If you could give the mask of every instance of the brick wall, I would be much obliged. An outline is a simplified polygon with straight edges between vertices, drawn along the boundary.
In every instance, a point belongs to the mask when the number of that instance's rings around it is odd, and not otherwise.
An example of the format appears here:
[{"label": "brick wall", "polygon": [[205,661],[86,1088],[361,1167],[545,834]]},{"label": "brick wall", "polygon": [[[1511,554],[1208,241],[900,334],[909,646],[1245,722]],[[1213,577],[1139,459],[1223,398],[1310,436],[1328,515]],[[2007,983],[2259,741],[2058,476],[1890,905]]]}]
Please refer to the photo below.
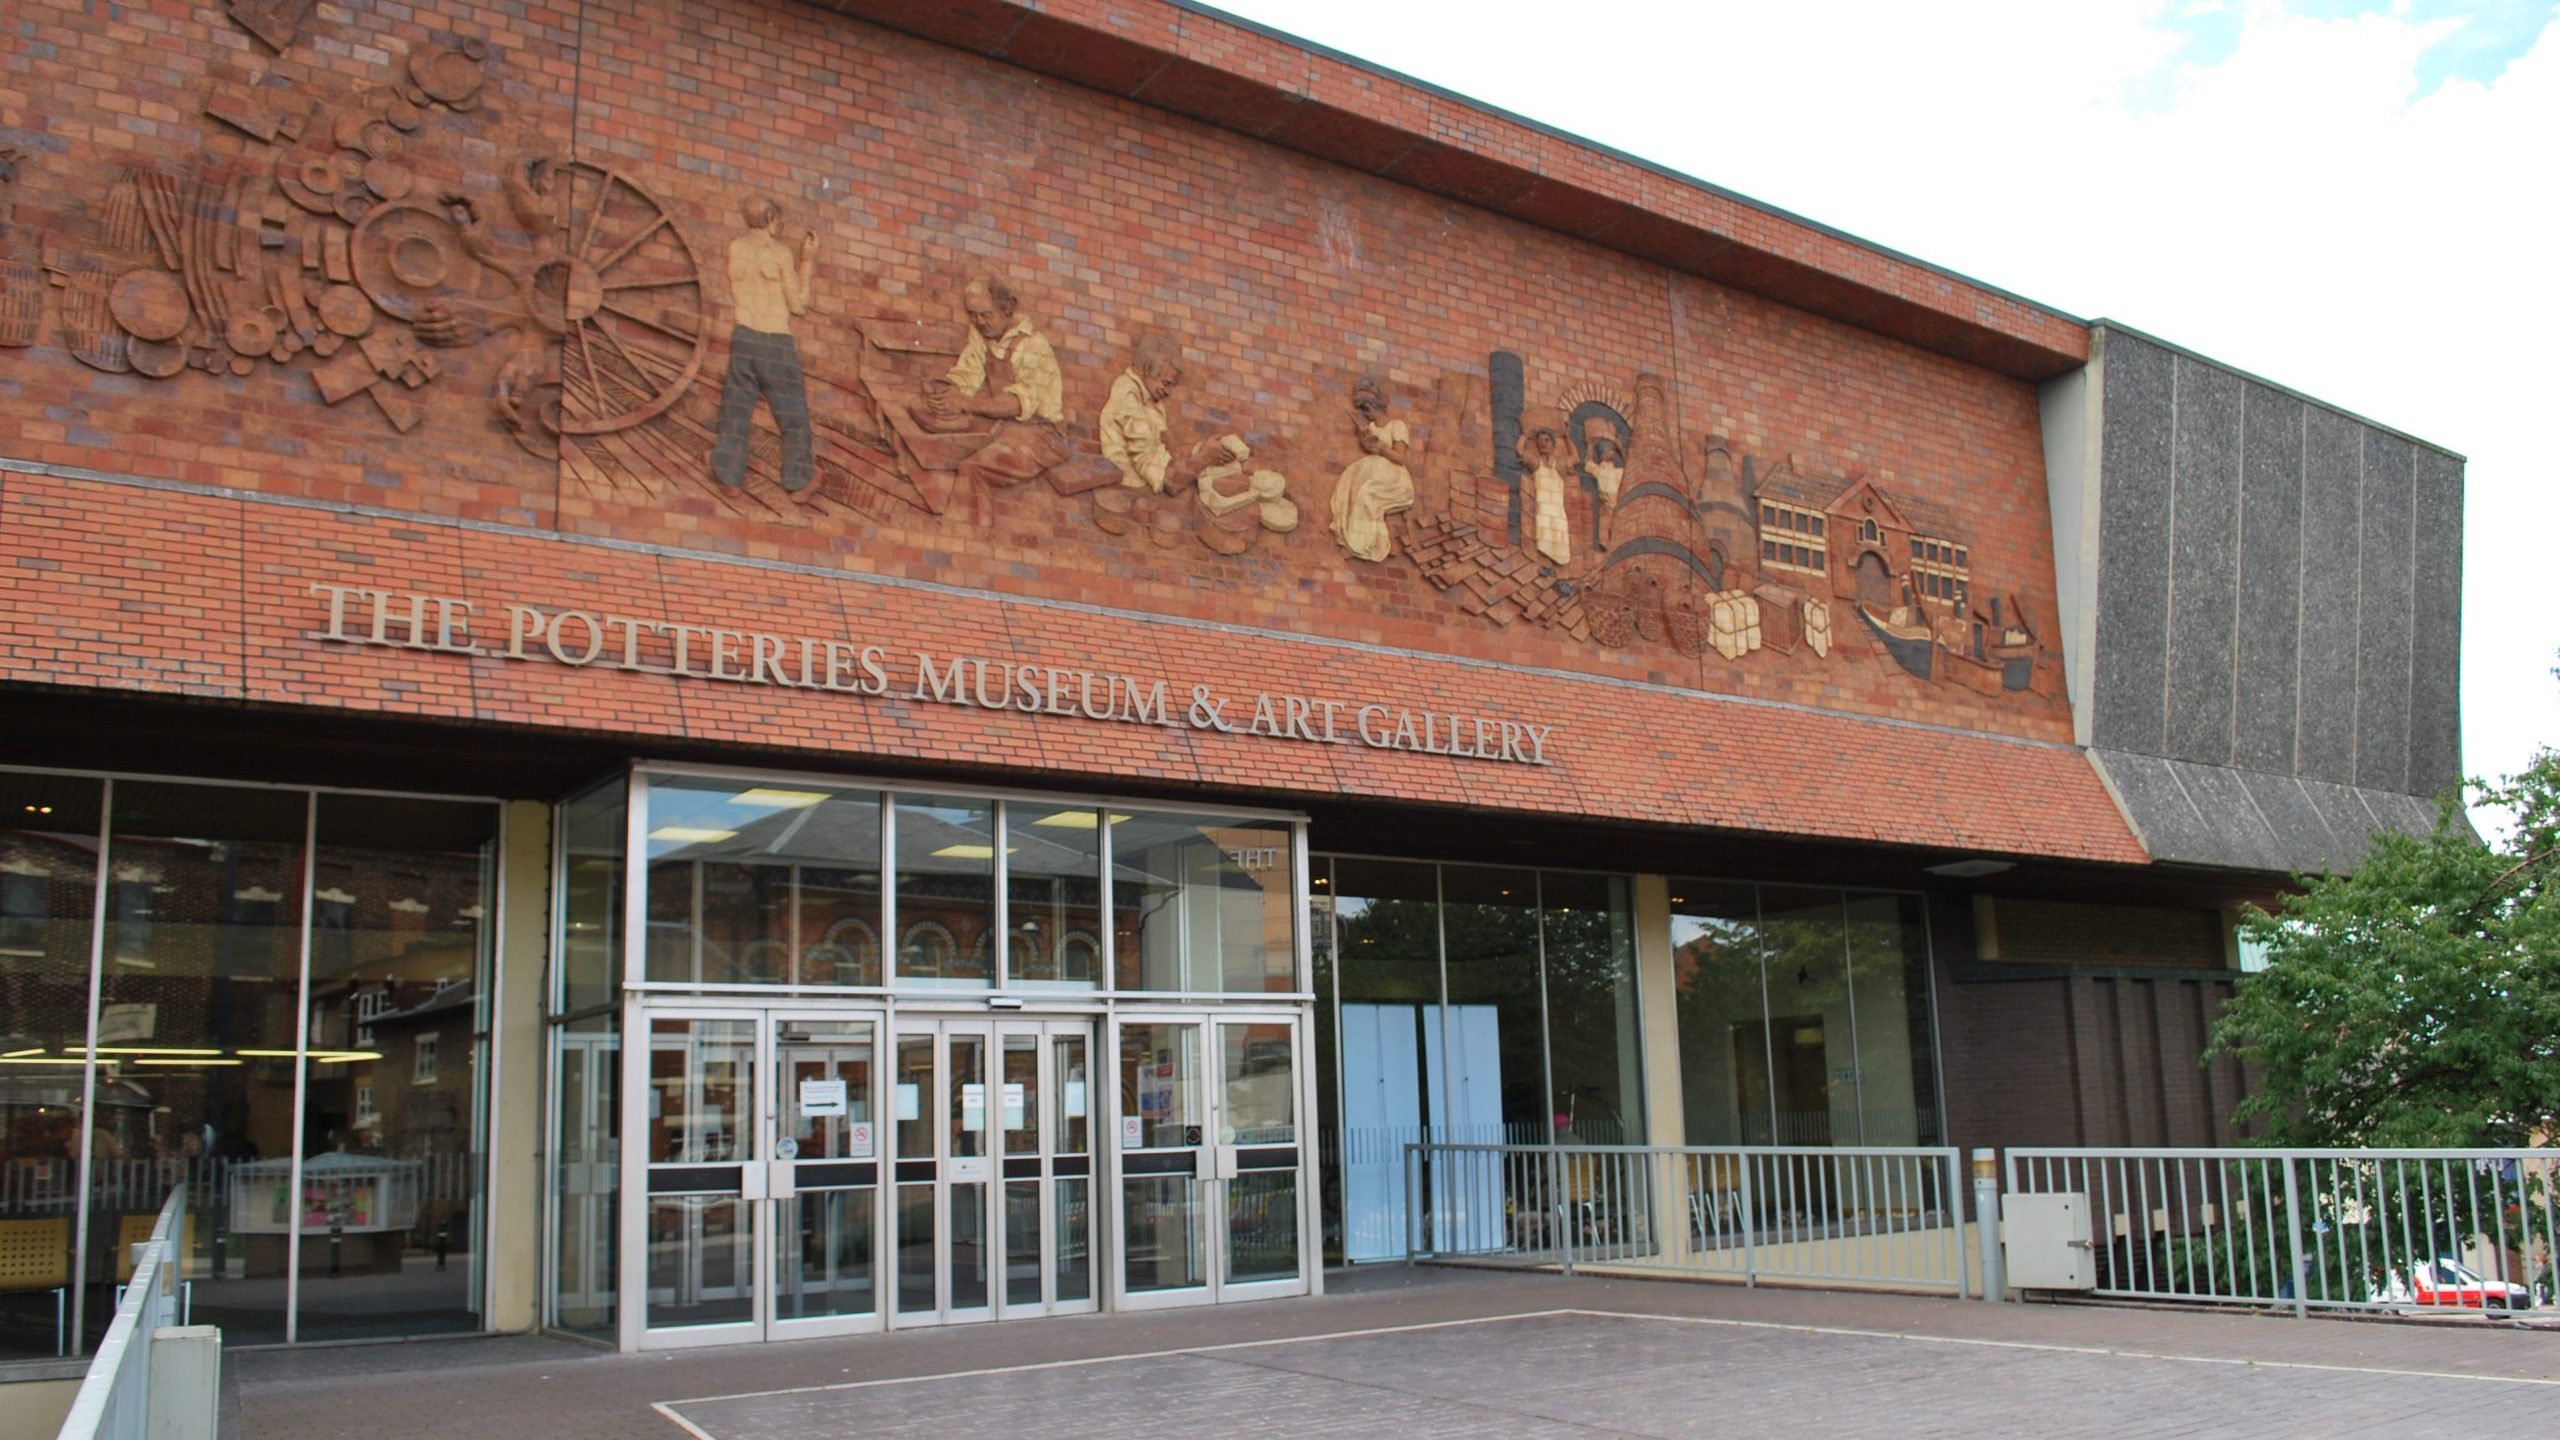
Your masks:
[{"label": "brick wall", "polygon": [[[1635,410],[1639,375],[1661,377],[1660,411],[1639,418],[1691,498],[1743,512],[1746,470],[1836,489],[1859,477],[1963,528],[1976,597],[2009,596],[2052,642],[2053,574],[2033,384],[1490,211],[864,22],[788,5],[627,0],[564,11],[460,5],[315,10],[278,55],[210,6],[112,9],[30,0],[0,71],[0,142],[18,147],[8,293],[42,292],[38,343],[0,353],[0,457],[701,552],[703,563],[649,562],[648,586],[739,618],[826,613],[823,592],[718,564],[733,556],[1214,621],[2048,740],[2071,733],[2050,654],[2030,690],[1983,693],[1905,673],[1842,603],[1830,652],[1722,654],[1642,634],[1614,649],[1587,629],[1475,614],[1399,552],[1378,564],[1348,558],[1325,527],[1335,479],[1358,454],[1348,391],[1370,373],[1412,432],[1416,507],[1400,521],[1504,512],[1494,354],[1517,355],[1526,411]],[[1243,554],[1212,553],[1197,508],[1175,503],[1173,544],[1097,527],[1091,497],[1039,481],[929,508],[946,477],[888,447],[870,376],[939,367],[881,347],[884,315],[953,345],[965,278],[1002,272],[1062,359],[1071,432],[1090,453],[1094,417],[1142,331],[1178,336],[1188,372],[1171,402],[1175,446],[1232,431],[1285,478],[1301,524],[1247,532]],[[725,256],[756,196],[781,205],[783,236],[818,233],[811,309],[794,324],[816,417],[819,485],[796,498],[778,487],[777,436],[760,427],[743,490],[708,478],[733,306]],[[147,626],[102,627],[78,664],[44,672],[72,683],[224,686],[246,673],[280,699],[336,703],[323,666],[292,626],[227,653],[198,630],[184,594],[232,541],[178,531],[162,555],[117,557],[113,585],[171,586]],[[447,573],[465,558],[456,534],[375,519],[293,576]],[[597,302],[545,289],[542,206],[566,192],[572,218],[554,241],[644,285],[602,297],[643,314],[556,339],[544,323]],[[330,294],[368,333],[277,359],[237,346],[239,322],[276,303],[289,335]],[[183,328],[117,356],[112,324],[81,332],[102,369],[73,358],[64,322],[127,313],[157,332],[176,308]],[[540,570],[506,572],[556,590],[641,583],[624,560],[595,560],[591,581]],[[493,708],[511,719],[590,723],[567,692]],[[487,236],[475,261],[438,196],[471,196]],[[555,445],[535,415],[555,398],[598,426]],[[460,313],[467,344],[436,346],[419,308],[433,299]],[[302,139],[266,142],[206,113],[209,99],[253,128],[302,115]],[[576,676],[613,709],[664,683]],[[340,197],[291,191],[344,158]],[[1073,638],[1097,659],[1125,641],[1103,624]],[[31,565],[97,536],[29,539]],[[176,357],[245,371],[147,376]],[[127,491],[114,505],[156,515],[175,500]],[[1558,566],[1548,599],[1600,583]],[[1494,550],[1537,569],[1529,543],[1496,533]],[[514,168],[534,156],[577,162],[544,175]],[[1411,123],[1444,125],[1449,107],[1433,101]],[[1587,495],[1574,538],[1590,552]]]}]

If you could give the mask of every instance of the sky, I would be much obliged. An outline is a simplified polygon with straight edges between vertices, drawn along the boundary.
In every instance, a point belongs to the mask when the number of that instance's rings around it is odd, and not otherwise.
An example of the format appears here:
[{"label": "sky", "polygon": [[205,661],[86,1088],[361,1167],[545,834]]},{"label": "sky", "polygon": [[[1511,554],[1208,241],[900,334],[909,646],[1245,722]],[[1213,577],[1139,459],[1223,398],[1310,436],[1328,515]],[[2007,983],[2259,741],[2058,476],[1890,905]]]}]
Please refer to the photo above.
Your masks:
[{"label": "sky", "polygon": [[2109,318],[2467,456],[2462,682],[2464,766],[2473,776],[2510,774],[2560,736],[2560,600],[2548,604],[2530,582],[2560,569],[2560,491],[2552,458],[2560,390],[2560,2],[2365,3],[2343,0],[1959,0],[1951,4],[1666,0],[1219,0],[1224,10],[1637,156],[2082,318]]}]

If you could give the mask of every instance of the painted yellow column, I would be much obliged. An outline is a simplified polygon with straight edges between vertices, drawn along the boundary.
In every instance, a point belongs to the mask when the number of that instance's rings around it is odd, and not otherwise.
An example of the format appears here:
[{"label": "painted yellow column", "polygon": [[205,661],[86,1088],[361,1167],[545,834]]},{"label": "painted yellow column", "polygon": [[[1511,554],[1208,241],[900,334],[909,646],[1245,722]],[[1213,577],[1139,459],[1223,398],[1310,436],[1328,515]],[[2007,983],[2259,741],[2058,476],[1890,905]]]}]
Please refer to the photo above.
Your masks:
[{"label": "painted yellow column", "polygon": [[[1633,889],[1640,1027],[1644,1057],[1646,1145],[1675,1147],[1687,1143],[1678,1041],[1676,973],[1674,965],[1667,877],[1638,874]],[[1686,1263],[1691,1248],[1687,1164],[1682,1158],[1666,1156],[1654,1160],[1651,1202],[1664,1261],[1676,1265]]]},{"label": "painted yellow column", "polygon": [[542,1081],[543,1001],[550,938],[551,806],[519,800],[505,806],[504,908],[498,988],[490,1013],[496,1060],[488,1142],[489,1212],[494,1218],[486,1268],[490,1327],[502,1331],[525,1331],[537,1325],[542,1186],[539,1166],[544,1138]]}]

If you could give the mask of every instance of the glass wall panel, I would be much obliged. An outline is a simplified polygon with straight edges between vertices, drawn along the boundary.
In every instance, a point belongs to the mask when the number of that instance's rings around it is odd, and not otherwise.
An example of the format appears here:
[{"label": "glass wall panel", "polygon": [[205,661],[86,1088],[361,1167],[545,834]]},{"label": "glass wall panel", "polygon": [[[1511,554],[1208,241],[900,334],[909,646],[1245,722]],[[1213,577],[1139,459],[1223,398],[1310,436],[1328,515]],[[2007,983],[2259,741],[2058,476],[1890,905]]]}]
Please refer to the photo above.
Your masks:
[{"label": "glass wall panel", "polygon": [[1135,814],[1111,829],[1116,982],[1124,990],[1211,993],[1288,993],[1295,989],[1294,906],[1290,826],[1281,823],[1166,814]]},{"label": "glass wall panel", "polygon": [[1854,1145],[1860,1143],[1855,1026],[1846,971],[1846,935],[1841,893],[1835,890],[1772,886],[1761,890],[1761,910],[1770,1014],[1763,1066],[1770,1078],[1767,1100],[1775,1115],[1775,1140],[1782,1145]]},{"label": "glass wall panel", "polygon": [[[89,1275],[100,1296],[130,1263],[124,1240],[147,1235],[168,1183],[182,1176],[190,1186],[198,1254],[208,1279],[195,1287],[195,1321],[222,1326],[228,1344],[272,1343],[286,1339],[286,1276],[299,1207],[292,1193],[291,1165],[299,1124],[294,1095],[308,795],[301,792],[122,780],[114,786],[99,1034],[99,1162],[94,1170]],[[102,1334],[110,1306],[91,1304],[87,1329]]]},{"label": "glass wall panel", "polygon": [[1755,886],[1675,879],[1670,884],[1670,919],[1686,1143],[1694,1145],[1766,1145],[1772,1141],[1772,1116],[1765,1101],[1768,1093],[1766,1003]]},{"label": "glass wall panel", "polygon": [[[97,779],[0,773],[0,1254],[6,1254],[9,1284],[0,1289],[0,1359],[46,1358],[68,1350],[75,1235],[82,1184],[78,1173],[94,915],[103,786]],[[135,1132],[133,1107],[101,1104],[98,1150],[124,1150],[124,1136]]]},{"label": "glass wall panel", "polygon": [[1438,873],[1435,865],[1342,858],[1332,861],[1339,1023],[1341,1221],[1343,1253],[1352,1262],[1403,1255],[1406,1245],[1404,1145],[1436,1138],[1431,1122],[1444,1116],[1438,1009],[1441,997]]},{"label": "glass wall panel", "polygon": [[472,1261],[479,1229],[483,1157],[475,1141],[480,1039],[478,994],[490,953],[497,811],[488,804],[328,794],[319,797],[313,870],[307,1073],[304,1086],[300,1316],[295,1338],[309,1340],[425,1334],[478,1328]]},{"label": "glass wall panel", "polygon": [[[1101,983],[1100,834],[1106,815],[1094,808],[1015,803],[1007,809],[1008,923],[1012,931],[1008,947],[1008,983],[1094,988]],[[1114,812],[1107,818],[1114,826],[1131,818]]]},{"label": "glass wall panel", "polygon": [[1549,1108],[1545,1024],[1540,987],[1538,876],[1534,871],[1445,866],[1441,871],[1447,995],[1442,1019],[1445,1103],[1440,1109],[1447,1141],[1478,1144],[1538,1144],[1547,1141],[1551,1116],[1560,1125],[1575,1111],[1569,1096],[1559,1091]]},{"label": "glass wall panel", "polygon": [[590,1334],[609,1334],[614,1330],[618,1263],[619,1105],[619,1012],[606,1012],[555,1027],[552,1089],[558,1140],[554,1182],[555,1232],[554,1322],[561,1327]]},{"label": "glass wall panel", "polygon": [[896,883],[898,939],[895,972],[900,982],[936,982],[983,986],[992,982],[995,915],[995,803],[984,799],[903,795],[896,797]]},{"label": "glass wall panel", "polygon": [[1864,1143],[1882,1145],[1941,1144],[1930,1016],[1925,919],[1920,896],[1850,893],[1846,903],[1849,962],[1857,1031],[1857,1058]]},{"label": "glass wall panel", "polygon": [[649,927],[647,974],[650,980],[713,985],[877,985],[881,983],[880,801],[874,792],[785,787],[692,777],[656,777],[648,785]]},{"label": "glass wall panel", "polygon": [[553,999],[554,1011],[567,1014],[614,1002],[620,993],[627,804],[625,779],[618,777],[565,804],[558,813],[562,845],[561,946]]},{"label": "glass wall panel", "polygon": [[1560,1143],[1641,1144],[1645,1141],[1644,1083],[1630,885],[1624,877],[1546,872],[1541,878],[1550,1063],[1555,1094],[1556,1138]]}]

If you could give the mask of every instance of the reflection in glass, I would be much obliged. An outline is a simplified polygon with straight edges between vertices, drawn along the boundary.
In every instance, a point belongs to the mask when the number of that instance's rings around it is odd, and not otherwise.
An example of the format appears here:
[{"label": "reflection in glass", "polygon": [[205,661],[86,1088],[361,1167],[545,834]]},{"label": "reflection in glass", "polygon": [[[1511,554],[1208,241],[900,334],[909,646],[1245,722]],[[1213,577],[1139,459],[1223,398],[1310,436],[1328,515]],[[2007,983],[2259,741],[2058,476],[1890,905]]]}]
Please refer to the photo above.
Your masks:
[{"label": "reflection in glass", "polygon": [[1004,1299],[1008,1305],[1035,1306],[1042,1304],[1041,1205],[1041,1182],[1035,1181],[1008,1181],[1003,1187],[1004,1233],[1006,1285]]},{"label": "reflection in glass", "polygon": [[783,1135],[796,1145],[795,1197],[776,1206],[777,1240],[785,1255],[775,1313],[782,1319],[868,1314],[875,1308],[873,1223],[875,1187],[826,1184],[820,1178],[842,1173],[826,1162],[874,1159],[873,1146],[856,1142],[873,1121],[873,1023],[865,1020],[810,1019],[787,1022],[776,1033]]},{"label": "reflection in glass", "polygon": [[[1060,807],[1016,802],[1007,811],[1009,923],[1008,976],[1011,983],[1071,985],[1090,989],[1100,984],[1100,829],[1103,813],[1089,808]],[[1130,817],[1113,813],[1109,818],[1115,824]]]},{"label": "reflection in glass", "polygon": [[898,951],[895,971],[900,980],[984,985],[991,982],[995,897],[995,805],[991,800],[903,795],[896,797]]},{"label": "reflection in glass", "polygon": [[1125,1179],[1121,1185],[1126,1243],[1123,1260],[1125,1289],[1134,1294],[1196,1287],[1206,1284],[1204,1232],[1199,1211],[1199,1181],[1188,1176],[1152,1175]]},{"label": "reflection in glass", "polygon": [[754,1216],[757,1206],[731,1195],[654,1196],[649,1205],[648,1294],[646,1322],[654,1328],[736,1323],[754,1319]]},{"label": "reflection in glass", "polygon": [[938,1214],[935,1185],[929,1183],[900,1185],[897,1242],[898,1305],[902,1313],[913,1316],[931,1316],[936,1310],[936,1235]]},{"label": "reflection in glass", "polygon": [[776,1206],[782,1242],[793,1247],[798,1262],[784,1273],[775,1315],[784,1320],[870,1314],[875,1308],[872,1258],[874,1251],[873,1214],[875,1190],[863,1188],[805,1190]]},{"label": "reflection in glass", "polygon": [[1311,858],[1311,889],[1307,916],[1312,962],[1314,1056],[1319,1166],[1317,1185],[1320,1199],[1319,1232],[1326,1266],[1343,1264],[1343,1234],[1340,1114],[1340,1048],[1335,1000],[1337,970],[1333,916],[1332,858],[1321,856]]},{"label": "reflection in glass", "polygon": [[1295,1279],[1299,1274],[1298,1217],[1298,1174],[1295,1168],[1242,1172],[1228,1184],[1228,1248],[1225,1281],[1229,1283]]},{"label": "reflection in glass", "polygon": [[474,1136],[482,1024],[479,985],[490,954],[496,811],[484,804],[323,793],[317,800],[304,1102],[299,1340],[408,1335],[476,1329],[476,1236],[480,1233],[482,1160]]},{"label": "reflection in glass", "polygon": [[[102,1057],[144,1049],[183,1052],[100,1066],[88,1273],[100,1294],[130,1263],[117,1239],[132,1227],[146,1235],[171,1174],[185,1174],[198,1202],[203,1272],[221,1283],[198,1286],[195,1320],[222,1326],[228,1343],[274,1343],[286,1337],[286,1277],[296,1224],[310,1221],[321,1190],[292,1195],[291,1162],[300,1126],[294,1103],[304,859],[310,796],[298,791],[119,781],[114,788],[98,1037]],[[93,1302],[86,1310],[92,1344],[109,1319],[111,1307]]]},{"label": "reflection in glass", "polygon": [[553,1324],[582,1333],[609,1333],[615,1325],[618,1243],[617,1205],[619,1176],[619,1011],[613,1011],[554,1027],[553,1045],[558,1147],[554,1179],[557,1243]]},{"label": "reflection in glass", "polygon": [[1546,871],[1541,878],[1547,1021],[1558,1143],[1642,1144],[1646,1138],[1642,1058],[1630,887],[1624,877]]},{"label": "reflection in glass", "polygon": [[1222,1126],[1220,1144],[1258,1147],[1289,1146],[1297,1143],[1295,1078],[1291,1026],[1284,1022],[1220,1024]]},{"label": "reflection in glass", "polygon": [[[1766,1015],[1756,892],[1751,885],[1676,879],[1670,883],[1670,917],[1686,1143],[1694,1145],[1770,1144],[1772,1124],[1765,1103],[1745,1109],[1741,1097],[1767,1095]],[[1756,1077],[1743,1074],[1745,1065],[1759,1068]]]},{"label": "reflection in glass", "polygon": [[1290,828],[1279,823],[1151,813],[1131,815],[1112,828],[1115,969],[1119,988],[1165,992],[1220,993],[1287,993],[1295,989],[1294,909]]},{"label": "reflection in glass", "polygon": [[[1788,1145],[1860,1144],[1855,1030],[1845,966],[1846,935],[1841,893],[1832,890],[1774,886],[1761,889],[1761,910],[1770,1016],[1764,1047],[1767,1104],[1774,1114],[1776,1143]],[[1750,1108],[1757,1097],[1746,1092],[1742,1103]]]},{"label": "reflection in glass", "polygon": [[880,809],[876,792],[763,785],[688,777],[658,777],[648,786],[649,930],[647,971],[649,979],[699,984],[874,986],[881,983]]},{"label": "reflection in glass", "polygon": [[618,777],[565,804],[558,813],[561,842],[561,950],[554,1012],[569,1013],[613,1002],[619,995],[626,832],[626,780]]},{"label": "reflection in glass", "polygon": [[1443,1138],[1428,1123],[1445,1105],[1437,1017],[1441,997],[1438,868],[1429,864],[1343,859],[1331,861],[1336,914],[1340,1031],[1342,1230],[1345,1255],[1354,1262],[1402,1255],[1407,1244],[1405,1145]]},{"label": "reflection in glass", "polygon": [[[1546,1141],[1551,1115],[1560,1123],[1579,1112],[1573,1095],[1560,1091],[1548,1105],[1546,1029],[1540,989],[1538,875],[1532,871],[1446,866],[1441,869],[1447,998],[1440,1041],[1446,1055],[1444,1104],[1438,1108],[1448,1142],[1482,1144],[1538,1144]],[[1582,1143],[1619,1143],[1616,1139],[1584,1134]]]},{"label": "reflection in glass", "polygon": [[756,1026],[752,1020],[661,1018],[651,1021],[648,1059],[650,1096],[646,1162],[653,1167],[647,1227],[647,1324],[658,1327],[730,1323],[753,1319],[756,1278],[753,1262],[755,1205],[740,1198],[741,1162],[756,1161]]},{"label": "reflection in glass", "polygon": [[1685,1109],[1690,1143],[1935,1144],[1941,1134],[1930,1024],[1925,911],[1918,896],[1672,879],[1670,887]]},{"label": "reflection in glass", "polygon": [[1055,1182],[1056,1301],[1063,1303],[1092,1299],[1090,1181],[1082,1178],[1063,1178]]},{"label": "reflection in glass", "polygon": [[[8,1237],[14,1283],[0,1290],[0,1360],[49,1358],[70,1348],[73,1257],[79,1198],[86,1190],[78,1175],[83,1080],[102,784],[94,779],[0,773],[0,1178],[0,1231]],[[136,1132],[147,1134],[147,1108],[114,1103],[133,1096],[106,1078],[124,1070],[121,1061],[101,1075],[95,1143],[102,1158]],[[181,1158],[202,1163],[202,1137],[190,1143],[180,1134]],[[101,1290],[89,1302],[106,1302]]]},{"label": "reflection in glass", "polygon": [[1845,905],[1863,1141],[1871,1145],[1938,1145],[1936,1089],[1928,1003],[1926,935],[1920,896],[1850,893]]},{"label": "reflection in glass", "polygon": [[1139,1120],[1140,1144],[1143,1149],[1196,1147],[1203,1143],[1199,1068],[1200,1027],[1197,1023],[1131,1022],[1121,1025],[1120,1090],[1121,1114]]}]

